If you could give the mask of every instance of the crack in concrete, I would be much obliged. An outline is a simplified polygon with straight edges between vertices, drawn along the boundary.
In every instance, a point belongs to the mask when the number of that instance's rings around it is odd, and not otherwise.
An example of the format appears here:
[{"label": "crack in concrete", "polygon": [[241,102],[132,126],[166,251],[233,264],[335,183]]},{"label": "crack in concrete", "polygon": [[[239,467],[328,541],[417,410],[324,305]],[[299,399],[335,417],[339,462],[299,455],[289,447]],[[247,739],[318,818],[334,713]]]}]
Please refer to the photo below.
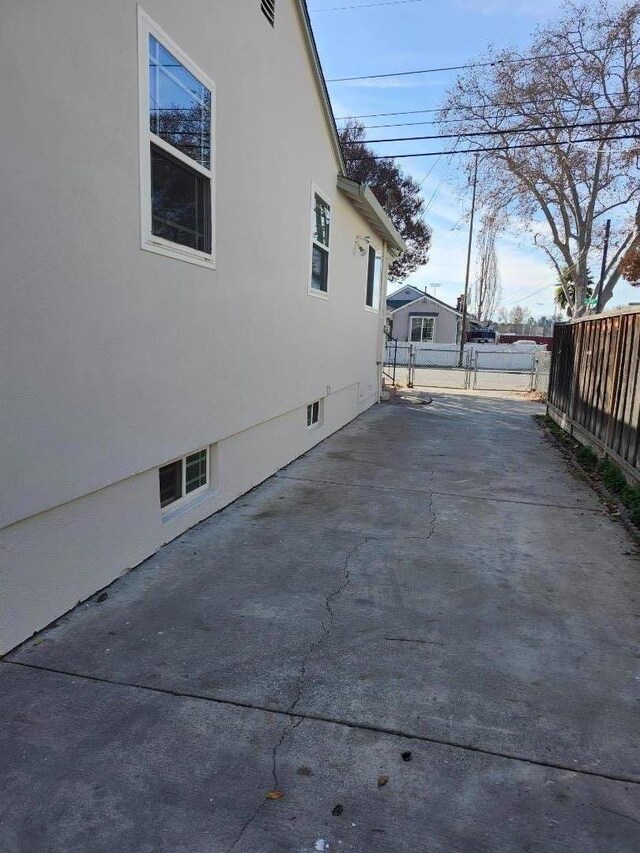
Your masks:
[{"label": "crack in concrete", "polygon": [[[483,494],[473,493],[463,493],[435,490],[431,494],[438,496],[502,503],[527,506],[536,506],[553,509],[564,509],[572,511],[591,512],[598,514],[602,514],[604,508],[588,506],[551,503],[544,501],[537,501],[503,497],[501,498]],[[430,493],[427,489],[378,485],[365,483],[351,483],[321,479],[300,477],[278,474],[273,475],[277,479],[311,483],[319,485],[330,485],[351,488],[373,490],[387,492],[406,492],[419,495]]]},{"label": "crack in concrete", "polygon": [[[287,708],[285,713],[292,718],[287,722],[278,741],[272,749],[272,772],[274,791],[279,791],[278,760],[278,752],[291,732],[305,721],[305,717],[296,715],[294,710],[303,697],[306,678],[307,665],[311,657],[320,647],[329,635],[336,617],[330,603],[347,588],[351,581],[349,566],[351,559],[356,555],[359,548],[369,540],[366,536],[362,542],[358,542],[347,554],[344,561],[343,569],[344,579],[338,587],[328,594],[325,600],[325,607],[328,613],[328,629],[323,620],[321,624],[322,633],[319,638],[309,645],[308,649],[302,659],[296,685],[294,698]],[[228,849],[227,853],[231,853],[241,840],[247,830],[260,814],[267,800],[263,799],[253,813],[243,825],[241,831]]]},{"label": "crack in concrete", "polygon": [[289,715],[286,709],[276,709],[237,699],[225,699],[199,694],[114,679],[30,663],[5,659],[0,660],[0,667],[4,665],[36,670],[111,686],[144,691],[177,698],[211,702],[220,705],[284,716],[300,717],[304,721],[310,721],[338,725],[357,730],[399,737],[407,740],[449,747],[466,751],[556,770],[560,770],[620,783],[640,785],[640,777],[622,773],[614,773],[600,772],[586,768],[558,762],[540,760],[511,752],[506,752],[483,747],[479,745],[425,735],[388,726],[371,724],[315,713],[295,714]]}]

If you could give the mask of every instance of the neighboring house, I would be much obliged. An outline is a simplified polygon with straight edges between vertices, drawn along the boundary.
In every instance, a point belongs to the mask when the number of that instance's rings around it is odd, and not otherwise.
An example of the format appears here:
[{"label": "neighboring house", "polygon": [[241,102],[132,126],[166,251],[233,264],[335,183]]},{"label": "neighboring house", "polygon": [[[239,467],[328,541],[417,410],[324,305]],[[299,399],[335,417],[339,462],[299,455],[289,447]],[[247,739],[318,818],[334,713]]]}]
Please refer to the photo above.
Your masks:
[{"label": "neighboring house", "polygon": [[49,3],[5,3],[0,42],[4,72],[2,137],[3,185],[0,235],[2,263],[2,503],[0,507],[0,652],[6,651],[304,452],[377,401],[386,268],[405,246],[370,190],[345,178],[338,139],[303,0],[185,0],[181,2],[118,0],[102,3],[59,0]]},{"label": "neighboring house", "polygon": [[406,286],[387,297],[387,315],[392,336],[401,341],[409,341],[417,343],[430,343],[453,344],[460,342],[462,320],[462,313],[433,296],[429,295],[412,286]]}]

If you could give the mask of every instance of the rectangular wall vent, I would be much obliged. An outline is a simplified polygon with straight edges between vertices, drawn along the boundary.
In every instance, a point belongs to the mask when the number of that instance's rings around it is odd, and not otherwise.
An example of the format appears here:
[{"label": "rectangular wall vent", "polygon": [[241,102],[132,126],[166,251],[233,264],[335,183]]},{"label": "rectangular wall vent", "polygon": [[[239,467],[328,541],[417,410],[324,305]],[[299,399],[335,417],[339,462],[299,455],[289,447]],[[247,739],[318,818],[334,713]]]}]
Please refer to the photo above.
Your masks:
[{"label": "rectangular wall vent", "polygon": [[275,20],[275,0],[261,0],[261,8],[263,13],[273,28]]}]

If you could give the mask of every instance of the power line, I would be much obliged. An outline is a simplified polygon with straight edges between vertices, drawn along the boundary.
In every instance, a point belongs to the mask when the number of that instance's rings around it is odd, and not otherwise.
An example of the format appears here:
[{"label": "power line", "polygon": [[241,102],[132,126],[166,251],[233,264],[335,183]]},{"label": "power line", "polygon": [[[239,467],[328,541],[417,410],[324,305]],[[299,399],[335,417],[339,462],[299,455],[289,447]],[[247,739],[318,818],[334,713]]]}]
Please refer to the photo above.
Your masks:
[{"label": "power line", "polygon": [[386,0],[386,2],[382,2],[370,3],[337,7],[328,7],[308,10],[313,14],[320,12],[327,12],[349,10],[371,8],[381,6],[387,6],[404,5],[412,3],[425,2],[425,0]]},{"label": "power line", "polygon": [[564,141],[525,143],[513,145],[466,149],[450,152],[446,151],[424,152],[409,154],[368,155],[361,157],[344,158],[349,162],[354,162],[371,159],[399,159],[438,156],[445,154],[473,154],[477,153],[507,151],[519,149],[564,145],[571,145],[594,142],[609,142],[618,140],[635,139],[640,138],[640,134],[625,134],[607,138],[592,137],[568,141]]},{"label": "power line", "polygon": [[[501,109],[507,107],[518,107],[527,104],[537,105],[547,103],[557,103],[558,101],[569,100],[573,102],[573,98],[558,96],[557,98],[539,99],[526,99],[515,102],[489,103],[474,105],[461,105],[455,109],[476,110],[491,108]],[[439,113],[443,112],[445,108],[435,108],[368,114],[353,115],[337,117],[336,120],[342,121],[353,119],[386,117],[400,115],[406,115],[430,113]],[[594,98],[609,97],[616,97],[622,95],[629,95],[626,91],[617,92],[599,93],[593,96]],[[582,105],[586,108],[592,109],[596,106]]]},{"label": "power line", "polygon": [[415,75],[448,71],[463,70],[471,68],[489,67],[506,64],[522,64],[542,60],[576,56],[577,54],[588,53],[605,49],[601,47],[590,50],[583,49],[569,52],[528,57],[520,57],[512,59],[502,59],[451,66],[438,67],[406,71],[377,74],[348,77],[327,79],[326,83],[334,83]]},{"label": "power line", "polygon": [[508,128],[501,130],[494,130],[448,134],[430,135],[373,139],[361,141],[344,141],[342,145],[351,145],[372,144],[403,141],[416,141],[442,139],[469,138],[488,136],[501,136],[507,134],[518,134],[530,132],[553,130],[567,130],[600,126],[628,124],[637,123],[640,119],[637,117],[632,119],[618,119],[605,121],[585,122],[566,125],[537,126],[517,128]]},{"label": "power line", "polygon": [[[458,118],[454,119],[446,119],[425,121],[392,123],[365,125],[362,126],[365,130],[398,127],[404,127],[447,124],[454,123],[458,123],[468,120],[463,118]],[[515,113],[504,115],[487,117],[495,120],[499,119],[504,120],[514,118],[525,118],[521,113]],[[592,107],[582,106],[567,110],[568,113],[576,113],[593,109]],[[630,104],[625,106],[640,108],[640,104]],[[484,116],[482,118],[488,118]]]}]

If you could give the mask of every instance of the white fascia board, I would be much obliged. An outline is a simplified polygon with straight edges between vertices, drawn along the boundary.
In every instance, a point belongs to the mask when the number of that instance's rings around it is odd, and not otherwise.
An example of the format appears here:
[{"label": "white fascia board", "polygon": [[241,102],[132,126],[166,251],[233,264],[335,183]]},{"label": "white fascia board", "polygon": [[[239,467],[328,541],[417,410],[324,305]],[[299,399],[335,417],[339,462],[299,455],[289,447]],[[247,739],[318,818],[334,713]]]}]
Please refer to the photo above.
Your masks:
[{"label": "white fascia board", "polygon": [[406,245],[391,220],[377,200],[373,192],[367,185],[359,183],[340,174],[337,180],[338,189],[345,194],[364,217],[370,223],[377,233],[387,244],[396,258],[401,256],[406,251]]}]

